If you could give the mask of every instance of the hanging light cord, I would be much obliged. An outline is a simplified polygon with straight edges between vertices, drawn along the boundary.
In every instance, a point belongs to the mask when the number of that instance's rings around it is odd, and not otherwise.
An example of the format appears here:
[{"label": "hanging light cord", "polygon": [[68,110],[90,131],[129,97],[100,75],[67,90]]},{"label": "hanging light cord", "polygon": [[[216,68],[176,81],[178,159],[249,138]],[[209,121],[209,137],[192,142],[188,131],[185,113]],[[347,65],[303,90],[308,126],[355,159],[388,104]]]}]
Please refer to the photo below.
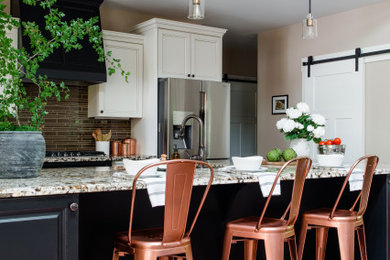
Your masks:
[{"label": "hanging light cord", "polygon": [[309,0],[309,12],[311,15],[311,0]]}]

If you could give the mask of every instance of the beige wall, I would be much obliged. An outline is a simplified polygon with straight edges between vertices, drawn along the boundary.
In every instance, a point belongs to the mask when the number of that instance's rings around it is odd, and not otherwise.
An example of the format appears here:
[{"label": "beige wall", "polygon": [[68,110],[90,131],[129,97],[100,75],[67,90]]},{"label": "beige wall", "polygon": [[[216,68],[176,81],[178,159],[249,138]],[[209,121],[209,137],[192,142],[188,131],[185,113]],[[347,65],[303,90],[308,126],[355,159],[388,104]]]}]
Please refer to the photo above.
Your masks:
[{"label": "beige wall", "polygon": [[100,8],[101,19],[102,29],[123,32],[129,32],[130,27],[137,24],[145,21],[154,17],[153,15],[139,12],[118,7],[110,7],[104,4]]},{"label": "beige wall", "polygon": [[282,116],[271,115],[271,96],[289,94],[289,105],[293,106],[301,100],[302,93],[301,88],[301,58],[342,51],[355,49],[357,47],[365,47],[390,43],[390,1],[318,19],[319,37],[313,40],[301,40],[301,24],[296,24],[264,32],[258,35],[258,149],[258,153],[263,155],[270,149],[274,147],[283,148],[289,146],[282,134],[277,131],[275,124]]}]

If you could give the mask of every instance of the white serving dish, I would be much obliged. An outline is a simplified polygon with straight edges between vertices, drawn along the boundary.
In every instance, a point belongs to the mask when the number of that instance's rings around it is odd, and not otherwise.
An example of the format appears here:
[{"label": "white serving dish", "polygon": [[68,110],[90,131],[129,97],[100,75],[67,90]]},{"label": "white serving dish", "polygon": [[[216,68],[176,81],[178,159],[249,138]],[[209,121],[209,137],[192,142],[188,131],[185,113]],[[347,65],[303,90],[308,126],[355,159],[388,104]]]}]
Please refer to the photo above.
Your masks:
[{"label": "white serving dish", "polygon": [[232,160],[234,165],[237,170],[246,171],[255,171],[260,169],[262,164],[263,158],[262,156],[250,156],[248,157],[232,157]]},{"label": "white serving dish", "polygon": [[[123,163],[127,173],[130,175],[135,175],[144,167],[150,164],[155,163],[161,161],[157,158],[153,158],[155,159],[139,160],[137,160],[123,159]],[[152,167],[144,172],[141,176],[156,175],[156,173],[157,167]]]},{"label": "white serving dish", "polygon": [[344,154],[317,154],[317,157],[318,165],[324,167],[341,167],[343,162],[344,156]]}]

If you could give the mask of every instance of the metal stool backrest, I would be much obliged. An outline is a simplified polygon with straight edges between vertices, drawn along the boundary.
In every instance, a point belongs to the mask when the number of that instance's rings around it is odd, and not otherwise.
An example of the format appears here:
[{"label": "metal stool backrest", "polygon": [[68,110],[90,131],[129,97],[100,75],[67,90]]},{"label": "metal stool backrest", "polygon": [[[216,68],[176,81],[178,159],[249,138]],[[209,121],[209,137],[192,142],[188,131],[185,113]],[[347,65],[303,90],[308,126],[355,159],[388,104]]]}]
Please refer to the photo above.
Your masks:
[{"label": "metal stool backrest", "polygon": [[[177,160],[163,161],[146,166],[139,171],[135,177],[133,183],[132,195],[130,212],[129,229],[128,237],[131,243],[131,236],[136,190],[137,182],[140,175],[148,169],[162,165],[166,165],[166,185],[165,200],[164,223],[164,230],[162,242],[165,243],[179,241],[185,237],[188,237],[192,231],[201,209],[203,205],[213,180],[214,172],[210,165],[202,161],[186,160]],[[190,227],[189,231],[185,234],[193,184],[194,176],[197,165],[203,165],[209,168],[210,172],[210,176],[209,181],[199,205],[197,212]]]},{"label": "metal stool backrest", "polygon": [[373,175],[377,166],[379,159],[377,156],[368,156],[364,156],[358,159],[351,167],[345,179],[342,187],[335,204],[330,214],[329,218],[333,218],[338,205],[345,189],[348,182],[348,180],[356,166],[362,161],[366,160],[366,166],[364,174],[362,190],[360,191],[358,196],[353,205],[349,210],[353,211],[357,204],[360,199],[359,209],[356,216],[361,216],[365,213],[367,206],[370,191]]},{"label": "metal stool backrest", "polygon": [[296,168],[293,189],[292,193],[291,200],[286,210],[281,218],[284,220],[289,212],[289,217],[286,225],[294,225],[298,217],[301,200],[305,179],[307,175],[310,170],[312,164],[312,160],[307,157],[299,157],[289,161],[284,164],[278,172],[275,179],[266,202],[259,219],[256,229],[257,231],[261,228],[261,224],[264,217],[273,193],[281,174],[286,168],[286,167],[295,162],[296,162]]}]

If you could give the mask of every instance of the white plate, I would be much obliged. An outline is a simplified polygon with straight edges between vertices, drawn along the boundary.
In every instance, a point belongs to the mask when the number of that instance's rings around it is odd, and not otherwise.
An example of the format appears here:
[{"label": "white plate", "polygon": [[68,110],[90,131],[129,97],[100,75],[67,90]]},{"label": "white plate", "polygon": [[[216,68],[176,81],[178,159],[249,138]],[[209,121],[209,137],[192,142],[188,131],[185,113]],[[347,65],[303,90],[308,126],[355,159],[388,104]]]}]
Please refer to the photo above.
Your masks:
[{"label": "white plate", "polygon": [[232,170],[242,172],[262,172],[267,170],[267,168],[265,167],[260,167],[259,169],[253,170],[238,170],[234,167],[236,166],[229,166],[222,169],[225,170]]}]

